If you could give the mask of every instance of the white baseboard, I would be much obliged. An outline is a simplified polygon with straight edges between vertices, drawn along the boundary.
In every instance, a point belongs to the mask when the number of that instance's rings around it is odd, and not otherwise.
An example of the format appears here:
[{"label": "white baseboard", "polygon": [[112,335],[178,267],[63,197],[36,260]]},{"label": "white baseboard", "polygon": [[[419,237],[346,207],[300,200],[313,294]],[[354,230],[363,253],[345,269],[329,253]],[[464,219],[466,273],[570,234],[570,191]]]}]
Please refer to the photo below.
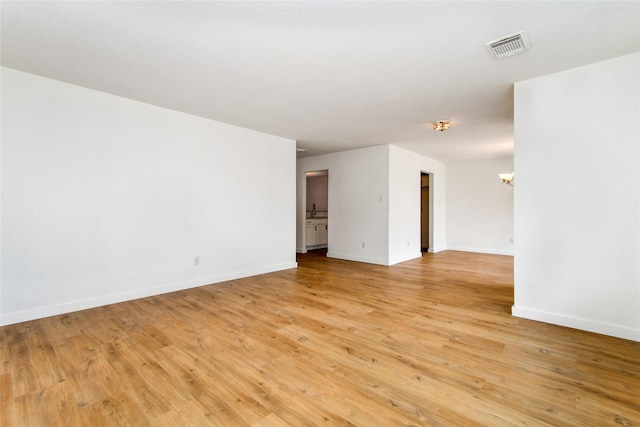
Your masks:
[{"label": "white baseboard", "polygon": [[0,314],[0,326],[18,323],[97,307],[121,302],[173,292],[206,285],[268,273],[297,267],[297,263],[293,262],[252,269],[212,276],[199,278],[187,281],[171,283],[152,287],[91,298],[32,308],[27,310]]},{"label": "white baseboard", "polygon": [[328,252],[326,257],[341,259],[351,261],[361,262],[365,263],[381,265],[387,266],[387,260],[381,259],[364,257],[356,256],[348,254],[344,254],[332,252]]},{"label": "white baseboard", "polygon": [[371,258],[351,255],[349,254],[343,254],[332,252],[328,252],[326,257],[328,257],[346,260],[386,266],[394,265],[403,262],[422,257],[422,252],[417,252],[411,255],[395,258],[392,260],[387,260],[375,258]]},{"label": "white baseboard", "polygon": [[500,250],[483,248],[463,247],[454,246],[450,246],[446,248],[449,250],[479,253],[492,254],[501,255],[514,256],[514,250]]},{"label": "white baseboard", "polygon": [[413,253],[413,254],[395,258],[391,260],[389,260],[389,264],[387,265],[393,265],[422,257],[422,252],[415,252],[417,253]]},{"label": "white baseboard", "polygon": [[640,342],[640,330],[630,328],[623,326],[610,324],[593,320],[580,318],[559,314],[546,312],[534,309],[512,305],[512,315],[518,317],[572,328],[597,333],[616,337]]}]

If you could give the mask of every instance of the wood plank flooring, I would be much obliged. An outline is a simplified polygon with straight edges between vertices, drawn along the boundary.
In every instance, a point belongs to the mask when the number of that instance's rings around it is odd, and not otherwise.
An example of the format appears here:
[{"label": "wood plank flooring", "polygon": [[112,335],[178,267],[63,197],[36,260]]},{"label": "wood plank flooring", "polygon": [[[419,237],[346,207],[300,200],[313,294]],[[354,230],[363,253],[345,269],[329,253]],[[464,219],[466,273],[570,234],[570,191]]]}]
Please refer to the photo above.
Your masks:
[{"label": "wood plank flooring", "polygon": [[447,251],[390,267],[376,266],[326,258],[312,253],[299,257],[299,268],[3,327],[1,331],[1,426],[309,426],[324,425],[387,426],[516,425],[539,426],[640,426],[640,343],[565,328],[512,317],[513,282],[511,257]]}]

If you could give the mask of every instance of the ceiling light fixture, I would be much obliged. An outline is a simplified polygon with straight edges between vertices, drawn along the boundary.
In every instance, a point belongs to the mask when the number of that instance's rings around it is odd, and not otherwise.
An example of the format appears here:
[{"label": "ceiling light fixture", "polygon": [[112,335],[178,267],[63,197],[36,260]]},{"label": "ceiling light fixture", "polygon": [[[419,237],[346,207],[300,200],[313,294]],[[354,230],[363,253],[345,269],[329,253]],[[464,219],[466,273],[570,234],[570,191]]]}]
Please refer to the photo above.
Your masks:
[{"label": "ceiling light fixture", "polygon": [[503,183],[509,185],[509,186],[513,186],[514,177],[514,173],[512,172],[510,173],[500,173],[499,176],[502,182]]},{"label": "ceiling light fixture", "polygon": [[450,121],[448,120],[438,120],[433,123],[433,130],[442,132],[449,129],[450,125]]}]

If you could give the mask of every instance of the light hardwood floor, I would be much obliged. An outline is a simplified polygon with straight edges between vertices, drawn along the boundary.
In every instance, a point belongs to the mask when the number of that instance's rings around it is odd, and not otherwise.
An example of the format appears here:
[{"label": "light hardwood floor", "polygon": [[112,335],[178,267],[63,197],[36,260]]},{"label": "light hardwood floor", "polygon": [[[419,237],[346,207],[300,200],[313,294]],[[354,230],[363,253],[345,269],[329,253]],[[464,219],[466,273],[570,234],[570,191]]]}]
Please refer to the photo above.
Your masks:
[{"label": "light hardwood floor", "polygon": [[427,425],[627,426],[640,425],[640,343],[565,328],[512,317],[513,288],[512,257],[446,251],[391,267],[376,266],[332,259],[312,254],[299,257],[299,268],[3,327],[1,331],[1,426],[184,426]]}]

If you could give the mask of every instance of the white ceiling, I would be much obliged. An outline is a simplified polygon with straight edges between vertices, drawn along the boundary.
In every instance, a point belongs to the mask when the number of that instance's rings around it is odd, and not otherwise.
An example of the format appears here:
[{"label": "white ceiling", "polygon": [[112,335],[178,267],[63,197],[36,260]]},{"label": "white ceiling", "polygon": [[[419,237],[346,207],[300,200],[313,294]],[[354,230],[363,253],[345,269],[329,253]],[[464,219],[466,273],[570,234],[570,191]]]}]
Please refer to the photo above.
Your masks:
[{"label": "white ceiling", "polygon": [[[13,68],[168,108],[297,140],[306,156],[382,144],[394,144],[442,161],[507,156],[513,152],[513,83],[640,50],[640,1],[596,1],[348,2],[16,2],[2,1],[2,65]],[[525,53],[501,60],[491,58],[484,43],[526,29],[533,47]],[[452,119],[452,129],[442,133],[431,130],[430,123],[438,119]]]}]

